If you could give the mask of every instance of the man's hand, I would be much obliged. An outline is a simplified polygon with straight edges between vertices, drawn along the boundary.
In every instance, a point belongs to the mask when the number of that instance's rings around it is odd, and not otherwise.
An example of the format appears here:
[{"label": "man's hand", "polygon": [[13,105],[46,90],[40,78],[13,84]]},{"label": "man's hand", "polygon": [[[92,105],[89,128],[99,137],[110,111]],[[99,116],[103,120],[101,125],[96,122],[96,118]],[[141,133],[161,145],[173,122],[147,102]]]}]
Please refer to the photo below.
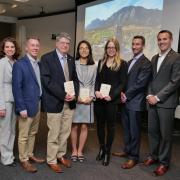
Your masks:
[{"label": "man's hand", "polygon": [[27,112],[27,110],[24,110],[20,112],[20,116],[25,119],[26,118],[28,117]]},{"label": "man's hand", "polygon": [[158,102],[157,98],[155,97],[157,96],[151,95],[147,97],[147,100],[150,105],[156,105]]},{"label": "man's hand", "polygon": [[0,110],[0,117],[5,117],[6,115],[6,109],[2,109],[4,110]]},{"label": "man's hand", "polygon": [[126,103],[127,99],[126,95],[124,94],[126,93],[121,92],[121,101],[122,103]]},{"label": "man's hand", "polygon": [[75,95],[72,95],[66,94],[65,99],[66,102],[69,102],[74,100],[75,99]]}]

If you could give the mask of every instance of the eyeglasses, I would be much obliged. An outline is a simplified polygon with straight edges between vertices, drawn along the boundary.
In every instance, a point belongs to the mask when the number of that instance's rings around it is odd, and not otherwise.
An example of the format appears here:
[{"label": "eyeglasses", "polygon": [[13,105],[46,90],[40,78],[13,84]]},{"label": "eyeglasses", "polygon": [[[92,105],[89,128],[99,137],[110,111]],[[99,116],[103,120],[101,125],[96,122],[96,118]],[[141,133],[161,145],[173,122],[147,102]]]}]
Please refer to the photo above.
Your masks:
[{"label": "eyeglasses", "polygon": [[116,50],[116,48],[114,47],[107,47],[108,50]]},{"label": "eyeglasses", "polygon": [[84,51],[82,50],[88,51],[90,49],[88,48],[79,48],[80,51]]}]

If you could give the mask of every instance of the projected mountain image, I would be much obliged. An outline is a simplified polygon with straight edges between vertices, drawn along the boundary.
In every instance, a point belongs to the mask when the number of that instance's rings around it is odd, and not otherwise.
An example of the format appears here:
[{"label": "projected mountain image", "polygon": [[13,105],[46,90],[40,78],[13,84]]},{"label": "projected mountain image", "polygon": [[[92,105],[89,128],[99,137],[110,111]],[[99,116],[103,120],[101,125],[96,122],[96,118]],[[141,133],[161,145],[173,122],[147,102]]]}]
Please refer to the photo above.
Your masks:
[{"label": "projected mountain image", "polygon": [[117,12],[115,13],[106,20],[95,19],[86,27],[86,31],[93,30],[101,28],[106,28],[117,25],[121,26],[132,25],[151,26],[159,26],[157,25],[161,24],[161,19],[162,13],[160,10],[148,9],[142,7],[128,6],[130,7],[125,7],[121,9]]},{"label": "projected mountain image", "polygon": [[146,39],[146,48],[144,52],[146,56],[150,58],[157,53],[158,49],[156,43],[156,38],[157,34],[161,27],[162,10],[156,9],[149,9],[139,6],[128,6],[122,8],[115,12],[110,16],[106,19],[102,19],[98,18],[92,19],[89,23],[85,25],[85,37],[92,45],[95,60],[101,59],[104,51],[104,46],[106,42],[109,37],[115,37],[119,40],[121,48],[121,53],[122,57],[126,60],[130,60],[132,56],[131,47],[131,43],[133,36],[138,35],[143,35]]}]

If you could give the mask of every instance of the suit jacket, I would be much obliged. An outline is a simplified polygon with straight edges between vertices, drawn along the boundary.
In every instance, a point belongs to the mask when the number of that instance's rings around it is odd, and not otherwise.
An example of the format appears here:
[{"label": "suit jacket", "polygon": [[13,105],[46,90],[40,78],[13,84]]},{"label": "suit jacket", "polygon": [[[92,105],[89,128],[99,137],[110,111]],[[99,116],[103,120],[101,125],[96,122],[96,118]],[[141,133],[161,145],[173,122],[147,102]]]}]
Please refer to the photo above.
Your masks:
[{"label": "suit jacket", "polygon": [[29,117],[34,117],[37,113],[39,110],[40,93],[40,89],[34,70],[28,57],[26,56],[23,57],[23,58],[19,60],[13,65],[12,78],[12,86],[13,94],[15,102],[15,110],[18,115],[22,110],[27,110],[27,113]]},{"label": "suit jacket", "polygon": [[156,106],[158,107],[167,108],[174,108],[177,106],[178,102],[178,89],[180,85],[180,55],[173,50],[171,49],[165,58],[160,67],[158,72],[157,73],[157,68],[158,54],[153,57],[152,60],[153,71],[153,75],[149,88],[148,93],[154,95],[155,95],[160,99],[160,103],[159,101]]},{"label": "suit jacket", "polygon": [[6,109],[5,104],[7,102],[14,102],[14,100],[12,92],[12,65],[7,57],[3,57],[5,58],[0,59],[0,110],[5,109]]},{"label": "suit jacket", "polygon": [[[146,96],[148,84],[149,83],[152,72],[152,68],[151,63],[143,54],[135,63],[128,74],[126,87],[125,94],[127,98],[127,101],[125,105],[126,107],[127,108],[134,111],[142,111],[146,109]],[[132,61],[131,59],[128,63],[128,65],[129,67]]]},{"label": "suit jacket", "polygon": [[[64,103],[65,95],[66,95],[64,87],[65,78],[63,70],[57,54],[55,50],[53,51],[48,53],[42,56],[40,66],[41,75],[42,87],[42,111],[52,113],[58,113],[62,111]],[[67,56],[67,60],[69,71],[69,75],[70,81],[74,82],[75,93],[77,97],[78,94],[79,88],[79,83],[75,67],[75,62],[73,58],[69,55]],[[75,108],[76,101],[71,101],[73,102],[69,102],[69,106],[71,109]]]},{"label": "suit jacket", "polygon": [[[100,72],[101,59],[98,64],[96,80],[95,85],[95,91],[100,91],[100,88],[102,83],[109,84],[111,85],[110,93],[109,94],[112,100],[107,103],[119,104],[120,104],[120,95],[123,90],[124,92],[125,84],[126,86],[127,74],[127,65],[125,61],[123,60],[120,67],[117,71],[113,71],[106,67],[106,65],[104,64]],[[98,99],[97,98],[96,103],[106,103],[108,102],[105,100]],[[108,70],[108,74],[107,72]]]}]

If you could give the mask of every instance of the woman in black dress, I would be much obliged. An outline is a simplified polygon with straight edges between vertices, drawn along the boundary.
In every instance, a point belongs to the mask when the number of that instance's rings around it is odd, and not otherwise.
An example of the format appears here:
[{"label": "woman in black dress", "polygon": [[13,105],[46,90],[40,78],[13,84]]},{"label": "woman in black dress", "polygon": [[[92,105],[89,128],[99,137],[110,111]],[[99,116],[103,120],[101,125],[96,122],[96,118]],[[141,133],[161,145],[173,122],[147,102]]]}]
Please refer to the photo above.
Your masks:
[{"label": "woman in black dress", "polygon": [[[104,55],[103,59],[99,61],[98,65],[97,74],[95,85],[95,93],[96,97],[95,108],[95,113],[97,120],[97,133],[100,146],[100,150],[96,158],[98,161],[102,160],[102,164],[106,167],[109,163],[110,159],[110,153],[115,133],[115,124],[118,104],[120,103],[120,95],[123,90],[124,90],[126,82],[127,68],[126,62],[121,59],[120,56],[120,48],[119,43],[116,38],[112,38],[107,41],[107,42],[105,46]],[[102,83],[106,86],[110,85],[110,90],[109,95],[103,95],[101,87]]]}]

